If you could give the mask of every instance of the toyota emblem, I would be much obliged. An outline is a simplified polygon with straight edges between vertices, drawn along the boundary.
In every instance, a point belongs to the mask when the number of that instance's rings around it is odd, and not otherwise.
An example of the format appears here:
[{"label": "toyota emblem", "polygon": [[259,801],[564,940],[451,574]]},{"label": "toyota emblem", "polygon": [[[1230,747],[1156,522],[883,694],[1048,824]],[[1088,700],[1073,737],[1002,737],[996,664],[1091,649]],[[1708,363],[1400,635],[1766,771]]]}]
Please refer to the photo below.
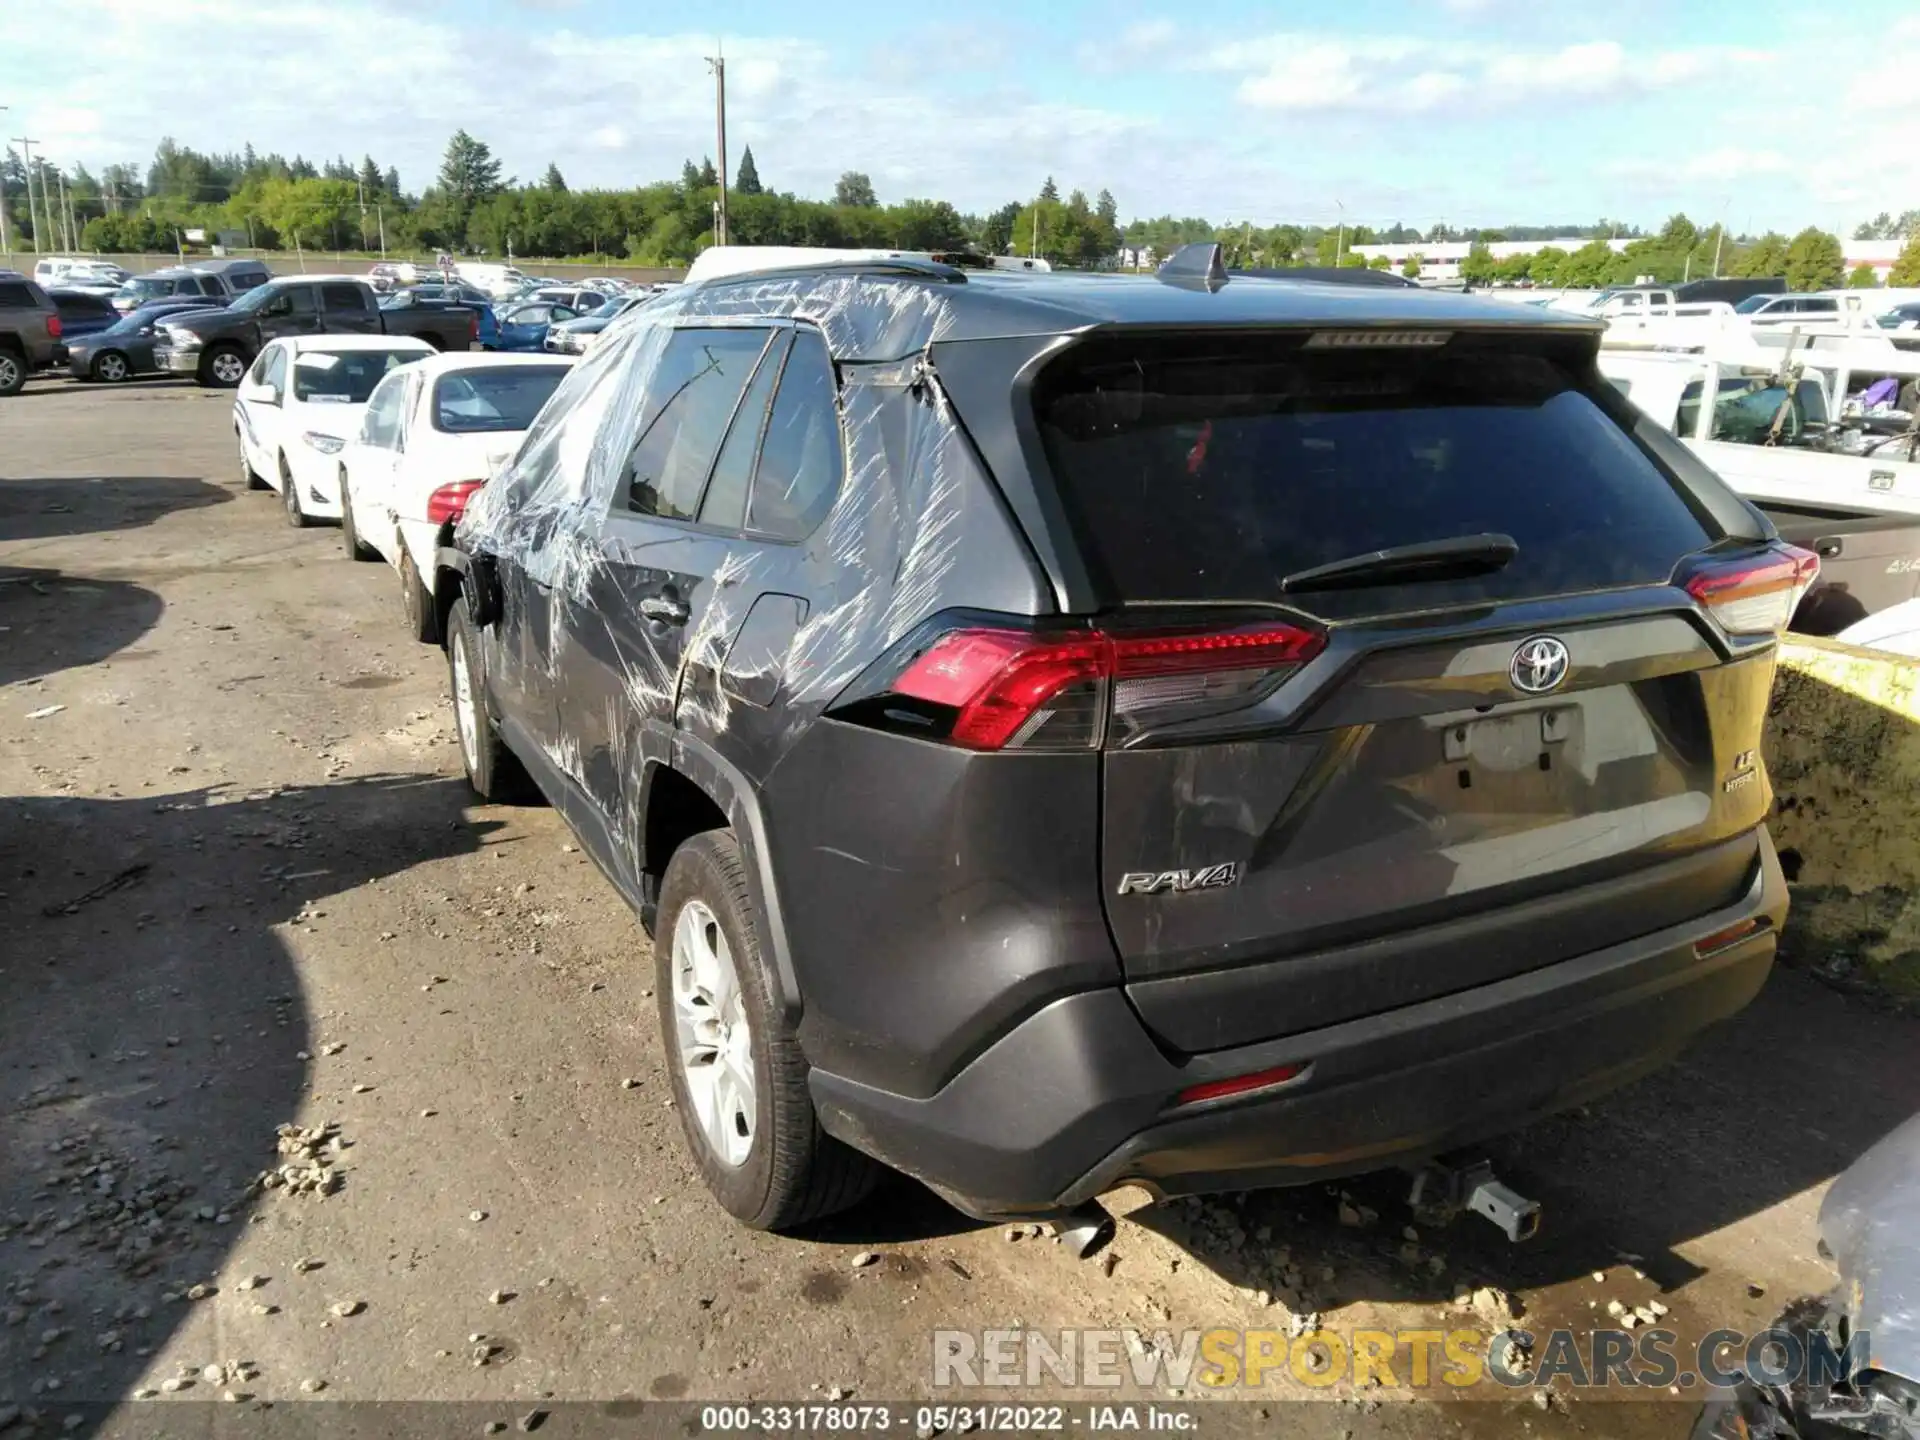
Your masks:
[{"label": "toyota emblem", "polygon": [[1549,636],[1538,636],[1524,640],[1516,650],[1509,665],[1510,680],[1516,689],[1529,694],[1545,694],[1555,689],[1565,681],[1570,669],[1570,654],[1562,640]]}]

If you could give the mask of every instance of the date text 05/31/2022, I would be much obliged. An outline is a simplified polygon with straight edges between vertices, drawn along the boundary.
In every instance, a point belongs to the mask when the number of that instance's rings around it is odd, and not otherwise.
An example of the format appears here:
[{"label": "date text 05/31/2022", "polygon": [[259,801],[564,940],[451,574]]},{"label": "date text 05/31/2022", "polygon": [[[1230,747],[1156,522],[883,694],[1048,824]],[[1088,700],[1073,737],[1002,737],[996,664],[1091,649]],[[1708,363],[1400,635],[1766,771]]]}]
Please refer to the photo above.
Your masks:
[{"label": "date text 05/31/2022", "polygon": [[1021,1434],[1078,1431],[1091,1434],[1138,1432],[1189,1433],[1198,1429],[1199,1418],[1191,1409],[1147,1403],[1108,1403],[1085,1405],[983,1403],[970,1404],[899,1405],[856,1403],[708,1405],[701,1408],[700,1430],[718,1434],[731,1431],[834,1433],[909,1431],[920,1434],[969,1432]]}]

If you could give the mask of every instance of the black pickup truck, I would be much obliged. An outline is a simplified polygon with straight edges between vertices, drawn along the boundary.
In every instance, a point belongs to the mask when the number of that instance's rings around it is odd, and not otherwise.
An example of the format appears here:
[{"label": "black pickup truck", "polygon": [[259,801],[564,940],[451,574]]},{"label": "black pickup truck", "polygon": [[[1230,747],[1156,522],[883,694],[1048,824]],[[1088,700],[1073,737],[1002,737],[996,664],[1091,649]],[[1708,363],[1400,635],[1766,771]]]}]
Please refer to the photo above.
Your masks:
[{"label": "black pickup truck", "polygon": [[226,309],[187,312],[159,324],[154,362],[162,370],[195,377],[203,387],[233,388],[266,342],[285,336],[342,333],[407,335],[422,339],[444,352],[471,349],[479,333],[479,314],[472,306],[440,302],[384,312],[372,287],[357,277],[301,277],[278,278],[247,292]]}]

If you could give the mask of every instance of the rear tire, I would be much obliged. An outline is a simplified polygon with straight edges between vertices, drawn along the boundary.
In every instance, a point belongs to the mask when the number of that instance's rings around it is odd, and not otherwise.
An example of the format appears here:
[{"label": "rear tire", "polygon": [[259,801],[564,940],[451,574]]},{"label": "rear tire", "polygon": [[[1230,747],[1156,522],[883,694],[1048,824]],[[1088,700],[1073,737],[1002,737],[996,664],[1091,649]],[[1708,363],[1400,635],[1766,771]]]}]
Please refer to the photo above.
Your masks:
[{"label": "rear tire", "polygon": [[[783,1230],[849,1208],[867,1196],[883,1171],[875,1162],[827,1134],[820,1126],[808,1092],[806,1060],[776,998],[777,988],[757,935],[742,852],[731,830],[698,833],[675,851],[663,877],[655,950],[655,988],[671,1085],[688,1148],[710,1192],[733,1217],[756,1230]],[[737,1071],[749,1057],[751,1072],[742,1084]],[[703,972],[722,979],[716,987],[701,977]]]},{"label": "rear tire", "polygon": [[91,366],[91,378],[108,383],[122,383],[129,379],[132,372],[126,357],[118,351],[107,351],[95,356]]},{"label": "rear tire", "polygon": [[449,618],[447,650],[456,727],[463,763],[470,786],[481,799],[495,803],[509,803],[529,798],[535,790],[523,766],[500,738],[489,711],[479,636],[469,617],[464,597],[456,601]]},{"label": "rear tire", "polygon": [[251,491],[265,490],[270,489],[268,482],[253,469],[243,441],[237,428],[235,433],[239,454],[240,467],[245,488]]},{"label": "rear tire", "polygon": [[239,347],[230,343],[224,343],[215,346],[205,354],[200,364],[197,379],[204,388],[231,389],[237,387],[246,374],[247,360]]},{"label": "rear tire", "polygon": [[341,526],[344,547],[349,558],[355,561],[372,561],[381,558],[378,551],[361,540],[355,520],[347,474],[343,466],[339,471],[338,480],[342,511]]},{"label": "rear tire", "polygon": [[0,344],[0,398],[10,397],[18,394],[24,387],[27,376],[27,367],[24,356],[10,346]]},{"label": "rear tire", "polygon": [[294,528],[308,528],[313,522],[303,511],[299,498],[297,481],[292,477],[284,454],[278,461],[278,472],[281,480],[282,498],[288,524]]},{"label": "rear tire", "polygon": [[442,638],[438,624],[433,596],[420,576],[410,554],[403,542],[400,560],[400,575],[403,610],[408,630],[414,639],[424,644],[439,644]]}]

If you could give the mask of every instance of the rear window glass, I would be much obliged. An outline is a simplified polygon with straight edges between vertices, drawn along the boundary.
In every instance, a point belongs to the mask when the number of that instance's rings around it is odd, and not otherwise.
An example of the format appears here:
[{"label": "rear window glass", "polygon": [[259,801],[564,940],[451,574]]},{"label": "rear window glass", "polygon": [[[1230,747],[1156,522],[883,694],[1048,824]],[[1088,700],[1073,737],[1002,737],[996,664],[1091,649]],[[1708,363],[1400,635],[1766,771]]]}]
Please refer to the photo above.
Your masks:
[{"label": "rear window glass", "polygon": [[309,403],[367,404],[376,385],[390,370],[421,358],[420,352],[356,349],[339,351],[302,351],[295,357],[293,389],[296,400]]},{"label": "rear window glass", "polygon": [[556,365],[485,368],[442,375],[435,383],[432,412],[434,428],[450,433],[509,432],[526,430],[567,373],[567,367]]},{"label": "rear window glass", "polygon": [[1665,581],[1679,557],[1707,543],[1706,530],[1669,480],[1557,363],[1543,355],[1486,350],[1461,339],[1438,351],[1305,349],[1305,336],[1090,341],[1066,353],[1034,386],[1037,417],[1056,480],[1091,561],[1115,599],[1129,601],[1278,600],[1285,575],[1380,549],[1489,533],[1510,535],[1520,548],[1512,563],[1490,575],[1298,595],[1311,608],[1342,614],[1475,599],[1511,598]]}]

